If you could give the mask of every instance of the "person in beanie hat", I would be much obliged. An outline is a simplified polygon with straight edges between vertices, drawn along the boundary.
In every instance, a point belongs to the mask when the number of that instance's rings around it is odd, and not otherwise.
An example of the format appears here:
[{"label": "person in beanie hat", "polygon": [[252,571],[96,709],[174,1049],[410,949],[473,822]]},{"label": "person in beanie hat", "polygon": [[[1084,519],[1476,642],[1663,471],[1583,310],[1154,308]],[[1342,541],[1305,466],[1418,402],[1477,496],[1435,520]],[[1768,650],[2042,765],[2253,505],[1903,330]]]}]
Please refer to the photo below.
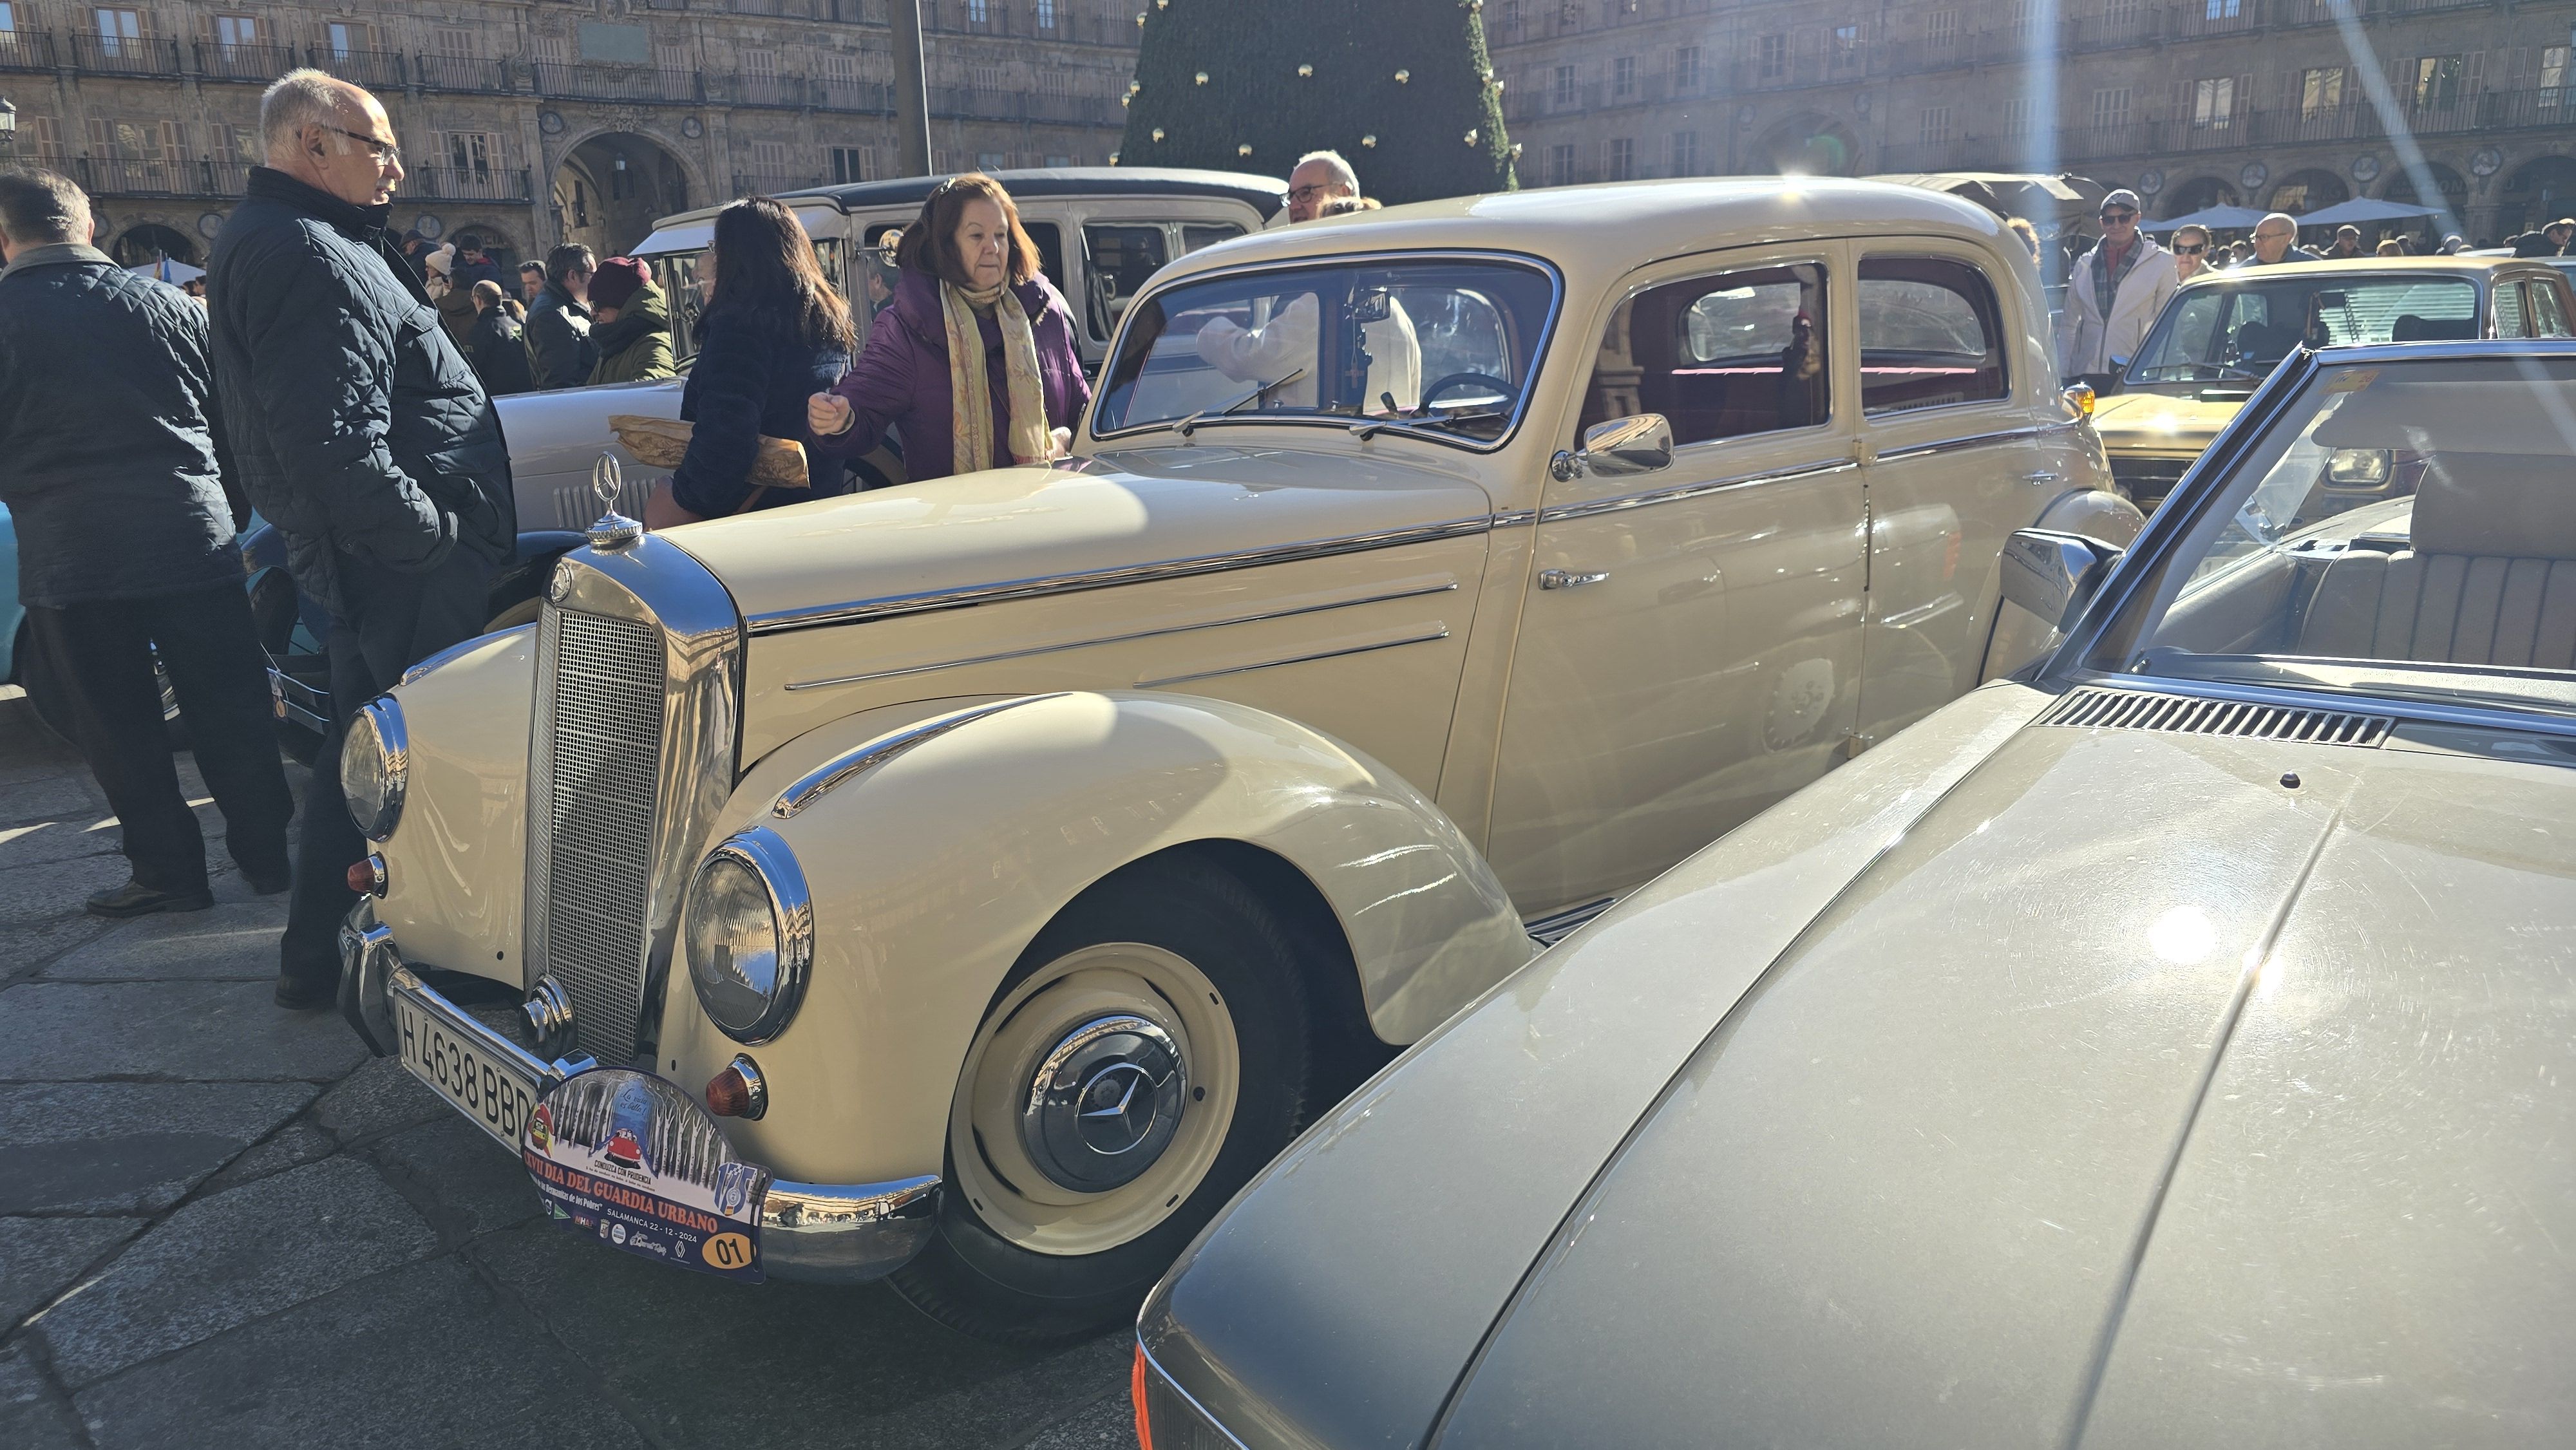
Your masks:
[{"label": "person in beanie hat", "polygon": [[466,344],[473,325],[475,314],[469,284],[460,284],[455,280],[456,252],[452,245],[443,245],[424,254],[425,288],[441,315],[441,322],[460,347]]},{"label": "person in beanie hat", "polygon": [[2069,276],[2065,305],[2055,333],[2060,370],[2069,377],[2113,372],[2138,350],[2146,331],[2179,284],[2174,258],[2137,228],[2142,206],[2136,192],[2124,188],[2110,192],[2101,203],[2102,240],[2077,260]]},{"label": "person in beanie hat", "polygon": [[666,300],[640,261],[619,256],[600,263],[589,285],[589,299],[593,314],[592,338],[600,358],[589,379],[592,384],[663,379],[677,376]]}]

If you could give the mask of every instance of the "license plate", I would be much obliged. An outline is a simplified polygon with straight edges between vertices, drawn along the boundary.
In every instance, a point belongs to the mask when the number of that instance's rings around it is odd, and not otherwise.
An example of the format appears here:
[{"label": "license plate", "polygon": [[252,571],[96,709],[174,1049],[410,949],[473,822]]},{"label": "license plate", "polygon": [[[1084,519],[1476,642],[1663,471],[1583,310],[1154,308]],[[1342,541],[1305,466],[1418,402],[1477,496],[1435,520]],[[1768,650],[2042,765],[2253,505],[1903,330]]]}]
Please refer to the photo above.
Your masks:
[{"label": "license plate", "polygon": [[521,1067],[487,1050],[461,1030],[445,1022],[402,991],[389,993],[399,1041],[398,1052],[403,1066],[496,1139],[516,1151],[544,1086]]}]

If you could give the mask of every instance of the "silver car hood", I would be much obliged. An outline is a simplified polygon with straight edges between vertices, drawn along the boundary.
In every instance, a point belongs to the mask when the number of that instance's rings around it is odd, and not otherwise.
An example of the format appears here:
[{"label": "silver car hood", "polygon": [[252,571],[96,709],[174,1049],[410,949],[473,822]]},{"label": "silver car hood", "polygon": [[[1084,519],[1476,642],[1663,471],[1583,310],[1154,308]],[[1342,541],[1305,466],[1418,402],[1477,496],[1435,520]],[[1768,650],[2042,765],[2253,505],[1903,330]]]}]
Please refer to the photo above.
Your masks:
[{"label": "silver car hood", "polygon": [[[2403,1445],[2543,1436],[2576,1421],[2575,1161],[2576,1003],[2576,772],[2416,731],[2376,750],[2033,726],[1992,741],[1993,690],[1927,722],[1931,747],[1988,741],[1991,754],[1912,821],[1739,993],[1713,1002],[1766,944],[1764,921],[1740,911],[1747,875],[1727,844],[1679,868],[1586,947],[1657,955],[1659,967],[1546,958],[1473,1015],[1538,1025],[1563,1014],[1548,998],[1581,995],[1599,1072],[1543,1074],[1472,1017],[1396,1075],[1366,1112],[1399,1114],[1413,1067],[1483,1082],[1493,1106],[1447,1125],[1473,1139],[1537,1094],[1632,1100],[1640,1063],[1681,1031],[1699,1033],[1645,1105],[1583,1136],[1516,1145],[1547,1229],[1492,1251],[1513,1283],[1472,1339],[1443,1333],[1454,1393],[1428,1416],[1416,1401],[1376,1425],[1312,1424],[1330,1444],[1418,1444],[1437,1417],[1453,1445],[1736,1443],[2030,1446],[2267,1442]],[[1447,1191],[1406,1185],[1375,1195],[1373,1226],[1462,1280],[1411,1286],[1434,1300],[1490,1292],[1494,1271],[1448,1269]],[[1838,776],[1781,810],[1852,810]],[[1610,973],[1661,990],[1607,998],[1579,980]],[[1586,1164],[1587,1187],[1559,1198],[1560,1162]],[[1376,1322],[1359,1319],[1361,1354],[1390,1349]],[[1187,1277],[1169,1291],[1176,1324],[1191,1303]],[[1348,1287],[1339,1265],[1303,1295]]]}]

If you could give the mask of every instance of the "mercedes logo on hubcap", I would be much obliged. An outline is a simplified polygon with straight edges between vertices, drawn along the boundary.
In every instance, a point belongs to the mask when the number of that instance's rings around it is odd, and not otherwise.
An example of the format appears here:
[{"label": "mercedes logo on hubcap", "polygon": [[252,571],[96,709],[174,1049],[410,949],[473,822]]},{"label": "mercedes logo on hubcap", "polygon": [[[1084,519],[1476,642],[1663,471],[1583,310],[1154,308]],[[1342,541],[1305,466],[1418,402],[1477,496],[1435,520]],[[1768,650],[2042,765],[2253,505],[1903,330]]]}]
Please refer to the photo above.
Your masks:
[{"label": "mercedes logo on hubcap", "polygon": [[1174,1138],[1187,1101],[1187,1075],[1180,1048],[1162,1028],[1142,1017],[1120,1014],[1086,1020],[1065,1033],[1032,1071],[1020,1115],[1020,1140],[1038,1169],[1059,1186],[1084,1192],[1103,1192],[1132,1181],[1151,1168]]}]

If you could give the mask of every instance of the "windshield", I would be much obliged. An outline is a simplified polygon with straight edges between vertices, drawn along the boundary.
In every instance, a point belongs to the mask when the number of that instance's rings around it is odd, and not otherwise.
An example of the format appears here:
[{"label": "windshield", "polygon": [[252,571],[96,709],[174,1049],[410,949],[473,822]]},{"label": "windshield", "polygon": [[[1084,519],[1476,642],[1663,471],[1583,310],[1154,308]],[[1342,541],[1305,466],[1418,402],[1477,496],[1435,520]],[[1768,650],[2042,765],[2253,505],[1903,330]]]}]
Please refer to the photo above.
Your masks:
[{"label": "windshield", "polygon": [[2259,279],[2184,290],[2165,308],[2124,379],[2130,386],[2259,380],[2296,347],[2478,337],[2478,290],[2474,281],[2457,276],[2314,274],[2292,264]]},{"label": "windshield", "polygon": [[[890,246],[849,246],[837,237],[820,237],[814,243],[819,265],[826,279],[851,305],[858,345],[863,347],[875,314],[890,298],[897,275]],[[699,348],[698,321],[705,307],[705,251],[654,253],[642,259],[649,265],[655,285],[663,291],[671,315],[674,354],[685,369]]]},{"label": "windshield", "polygon": [[2094,666],[2203,679],[2287,683],[2410,696],[2498,699],[2576,713],[2576,361],[2513,357],[2324,367],[2235,467],[2092,654]]},{"label": "windshield", "polygon": [[1526,395],[1555,292],[1550,276],[1532,266],[1497,260],[1424,259],[1337,264],[1222,274],[1166,289],[1132,307],[1094,413],[1094,434],[1195,420],[1327,417],[1417,430],[1481,444],[1502,438]]}]

